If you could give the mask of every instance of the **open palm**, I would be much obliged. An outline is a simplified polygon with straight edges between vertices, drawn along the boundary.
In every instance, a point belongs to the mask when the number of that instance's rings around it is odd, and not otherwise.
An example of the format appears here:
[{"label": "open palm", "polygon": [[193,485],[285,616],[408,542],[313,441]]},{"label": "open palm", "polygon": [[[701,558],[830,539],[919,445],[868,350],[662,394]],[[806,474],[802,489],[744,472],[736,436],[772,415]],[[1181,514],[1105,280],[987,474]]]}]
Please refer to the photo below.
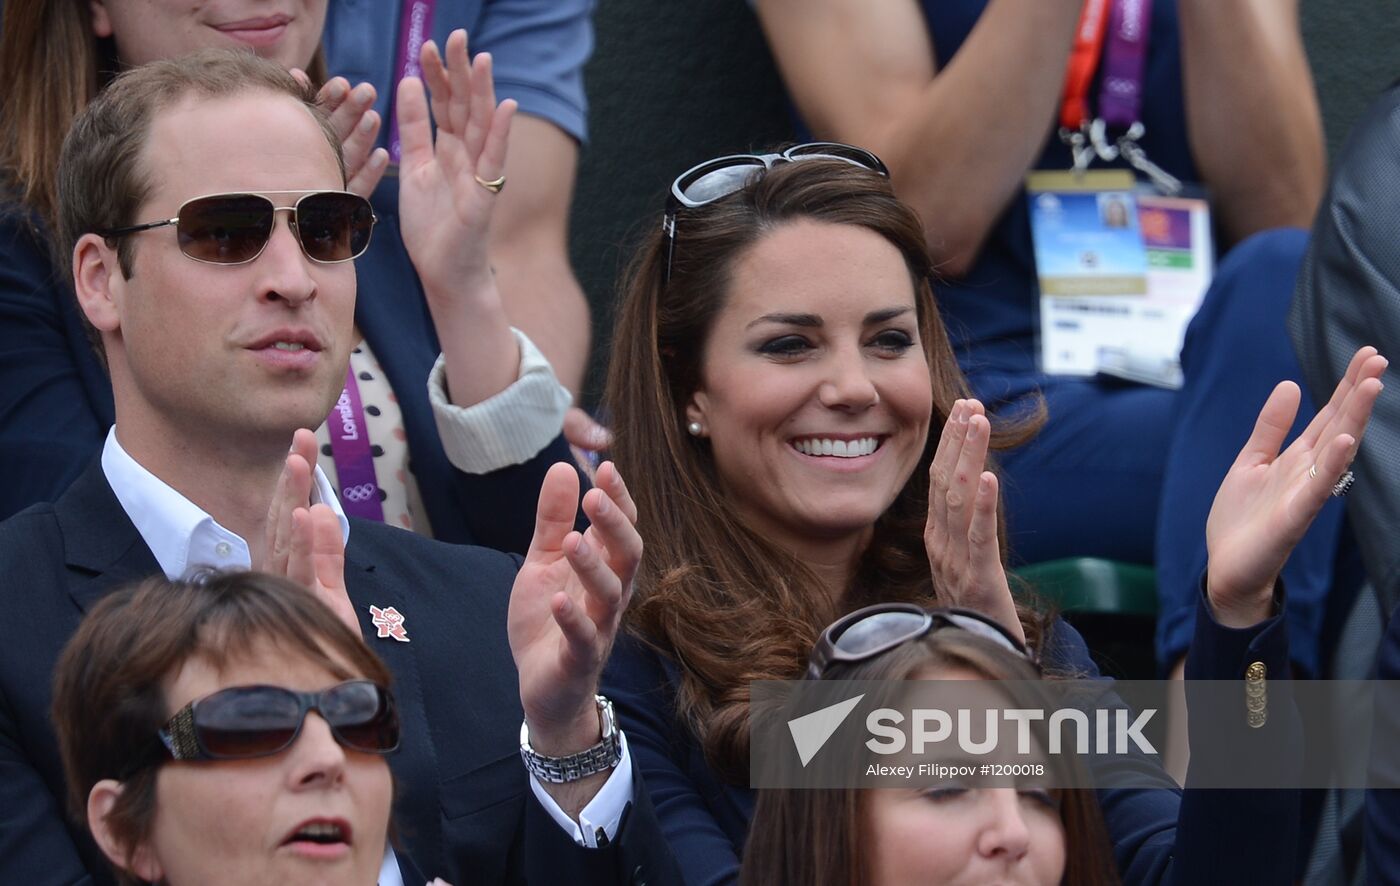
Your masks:
[{"label": "open palm", "polygon": [[[1329,401],[1295,441],[1280,452],[1302,397],[1296,384],[1284,381],[1276,387],[1261,411],[1252,434],[1220,486],[1207,521],[1208,589],[1217,614],[1225,617],[1266,606],[1282,566],[1330,496],[1332,489],[1350,464],[1382,387],[1379,379],[1388,362],[1368,346],[1358,351]],[[1240,618],[1245,624],[1258,619]]]},{"label": "open palm", "polygon": [[[477,180],[493,181],[503,175],[510,123],[516,104],[512,99],[496,104],[490,56],[483,52],[473,61],[468,58],[466,32],[458,29],[447,39],[445,64],[432,41],[425,42],[420,57],[424,79],[405,78],[400,82],[396,102],[402,153],[400,169],[400,215],[404,243],[428,292],[451,292],[460,287],[460,281],[490,272],[487,246],[495,195]],[[424,82],[431,93],[432,112],[438,126],[435,139],[430,124]]]}]

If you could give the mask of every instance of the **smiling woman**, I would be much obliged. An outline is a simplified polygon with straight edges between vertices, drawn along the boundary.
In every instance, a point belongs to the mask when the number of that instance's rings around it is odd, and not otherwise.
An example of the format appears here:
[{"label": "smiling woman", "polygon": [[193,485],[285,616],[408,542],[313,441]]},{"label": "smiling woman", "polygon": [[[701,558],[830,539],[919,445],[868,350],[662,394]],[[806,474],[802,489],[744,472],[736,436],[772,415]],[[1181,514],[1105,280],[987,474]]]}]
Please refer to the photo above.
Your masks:
[{"label": "smiling woman", "polygon": [[[934,270],[918,216],[895,197],[881,161],[850,145],[812,144],[773,154],[718,158],[679,176],[669,211],[639,251],[622,293],[606,398],[616,433],[615,461],[633,482],[645,547],[627,627],[607,670],[606,692],[614,701],[663,826],[691,884],[736,883],[755,801],[748,787],[751,683],[799,678],[823,627],[866,604],[899,602],[974,610],[1038,653],[1052,671],[1095,677],[1098,671],[1078,633],[1010,589],[997,474],[987,466],[988,451],[1027,439],[1037,423],[992,426],[980,402],[968,398],[930,283]],[[1271,674],[1287,672],[1287,644],[1275,606],[1278,573],[1353,456],[1378,392],[1385,360],[1369,348],[1358,353],[1327,409],[1285,450],[1282,435],[1297,407],[1296,388],[1280,384],[1217,496],[1205,532],[1211,560],[1197,603],[1192,679],[1240,680],[1255,660]],[[1170,776],[1144,759],[1139,788],[1105,788],[1097,794],[1125,882],[1287,879],[1290,860],[1268,851],[1269,835],[1296,827],[1296,792],[1260,799],[1219,791],[1208,805],[1183,803]],[[1278,774],[1293,771],[1298,738],[1290,720],[1271,715],[1265,728],[1248,730],[1231,751]],[[1190,834],[1226,834],[1239,850],[1226,862]],[[1201,817],[1178,832],[1178,820]]]},{"label": "smiling woman", "polygon": [[93,608],[69,643],[56,669],[53,717],[67,774],[70,813],[88,828],[124,883],[326,883],[368,886],[376,882],[385,854],[393,787],[385,755],[397,748],[399,727],[386,666],[331,611],[295,583],[254,573],[230,573],[186,582],[157,579],[111,594]]}]

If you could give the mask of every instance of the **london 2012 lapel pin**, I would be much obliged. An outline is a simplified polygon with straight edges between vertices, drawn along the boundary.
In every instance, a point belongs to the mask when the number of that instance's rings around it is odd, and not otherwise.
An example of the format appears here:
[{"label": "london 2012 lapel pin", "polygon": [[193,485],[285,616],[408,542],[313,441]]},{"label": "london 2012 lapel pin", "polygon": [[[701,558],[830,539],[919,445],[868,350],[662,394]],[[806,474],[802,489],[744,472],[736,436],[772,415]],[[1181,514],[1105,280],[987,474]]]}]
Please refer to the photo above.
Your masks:
[{"label": "london 2012 lapel pin", "polygon": [[377,638],[391,638],[400,642],[411,642],[405,627],[405,617],[392,606],[382,608],[371,604],[369,608],[372,618],[372,622],[377,629]]}]

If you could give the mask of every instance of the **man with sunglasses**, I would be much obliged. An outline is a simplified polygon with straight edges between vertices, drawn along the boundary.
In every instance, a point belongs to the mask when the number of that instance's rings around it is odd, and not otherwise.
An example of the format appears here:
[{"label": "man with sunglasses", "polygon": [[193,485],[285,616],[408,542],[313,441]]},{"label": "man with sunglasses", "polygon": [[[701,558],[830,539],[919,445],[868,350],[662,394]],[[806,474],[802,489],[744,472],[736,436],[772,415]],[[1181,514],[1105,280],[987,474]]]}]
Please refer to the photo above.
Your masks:
[{"label": "man with sunglasses", "polygon": [[[119,77],[76,121],[60,163],[60,214],[80,309],[101,337],[110,369],[117,417],[101,457],[56,504],[36,506],[0,525],[0,602],[25,623],[15,642],[0,647],[0,872],[20,883],[106,881],[102,859],[89,839],[63,824],[61,772],[47,719],[52,664],[83,613],[116,586],[155,573],[178,579],[193,568],[261,566],[305,583],[367,639],[393,670],[404,735],[395,756],[402,848],[418,866],[458,882],[661,883],[680,879],[597,683],[642,551],[632,502],[617,471],[605,465],[582,507],[593,524],[584,535],[571,532],[579,493],[574,468],[555,465],[541,490],[534,541],[525,562],[482,549],[442,545],[374,523],[347,520],[315,463],[313,427],[340,394],[354,335],[355,256],[366,247],[375,218],[363,199],[345,192],[338,141],[323,115],[283,69],[251,56],[209,51],[136,69]],[[451,169],[453,146],[431,145],[421,83],[405,85],[405,149]],[[379,882],[401,882],[398,860],[389,852]],[[470,176],[446,177],[449,188],[477,188]]]}]

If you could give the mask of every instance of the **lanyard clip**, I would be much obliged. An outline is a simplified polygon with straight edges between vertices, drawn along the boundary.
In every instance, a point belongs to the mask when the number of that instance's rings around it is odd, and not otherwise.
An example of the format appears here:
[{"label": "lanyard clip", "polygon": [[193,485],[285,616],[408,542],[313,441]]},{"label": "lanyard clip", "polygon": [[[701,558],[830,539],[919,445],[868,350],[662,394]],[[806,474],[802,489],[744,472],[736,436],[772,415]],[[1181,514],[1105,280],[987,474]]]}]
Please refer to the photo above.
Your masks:
[{"label": "lanyard clip", "polygon": [[1117,142],[1118,152],[1126,162],[1149,178],[1160,193],[1169,196],[1177,195],[1183,190],[1183,184],[1180,180],[1152,162],[1138,143],[1146,128],[1139,122],[1135,122],[1130,128]]},{"label": "lanyard clip", "polygon": [[1089,167],[1096,155],[1096,150],[1089,137],[1089,125],[1087,121],[1080,130],[1071,130],[1065,127],[1060,127],[1059,134],[1061,141],[1069,147],[1073,158],[1071,171],[1077,175],[1084,173]]},{"label": "lanyard clip", "polygon": [[1119,149],[1108,140],[1107,125],[1102,116],[1093,120],[1089,127],[1089,137],[1094,151],[1100,160],[1107,163],[1113,162],[1119,155]]}]

